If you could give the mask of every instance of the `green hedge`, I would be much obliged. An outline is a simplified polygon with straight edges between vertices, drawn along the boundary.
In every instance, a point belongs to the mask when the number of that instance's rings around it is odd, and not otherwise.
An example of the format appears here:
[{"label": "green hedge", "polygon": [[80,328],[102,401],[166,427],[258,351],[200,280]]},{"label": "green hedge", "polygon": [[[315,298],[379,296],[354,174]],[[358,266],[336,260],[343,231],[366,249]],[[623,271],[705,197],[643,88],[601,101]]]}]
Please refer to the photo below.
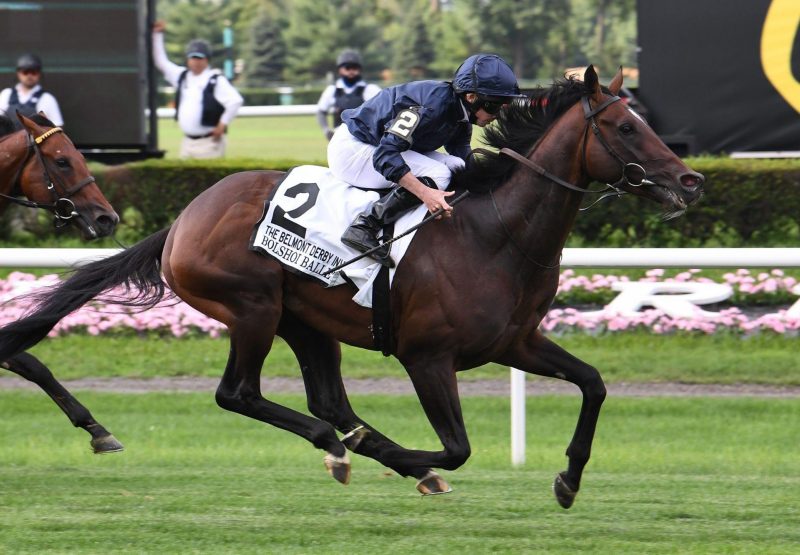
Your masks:
[{"label": "green hedge", "polygon": [[644,199],[628,196],[610,202],[605,201],[580,215],[577,220],[573,240],[574,246],[648,246],[652,247],[725,246],[796,246],[800,240],[800,159],[748,160],[713,157],[686,158],[686,164],[706,177],[705,195],[681,217],[665,222],[661,220],[658,206]]},{"label": "green hedge", "polygon": [[[800,160],[738,160],[723,158],[702,157],[687,159],[687,163],[706,177],[706,195],[682,217],[667,222],[661,221],[658,204],[632,196],[606,200],[578,216],[570,246],[796,246],[800,238]],[[129,215],[132,207],[138,212],[138,220],[134,225],[139,233],[150,233],[168,224],[194,197],[226,175],[240,171],[265,168],[284,170],[301,163],[290,160],[226,160],[204,161],[153,160],[115,167],[94,166],[93,170],[101,188],[120,214]]]},{"label": "green hedge", "polygon": [[138,234],[144,236],[169,225],[186,205],[202,192],[226,176],[236,172],[267,169],[286,170],[294,166],[309,163],[290,160],[272,160],[225,159],[208,161],[194,160],[190,161],[176,160],[151,160],[110,167],[92,164],[92,170],[99,186],[107,198],[124,220],[131,214],[130,208],[136,209],[135,222],[122,222],[133,226]]}]

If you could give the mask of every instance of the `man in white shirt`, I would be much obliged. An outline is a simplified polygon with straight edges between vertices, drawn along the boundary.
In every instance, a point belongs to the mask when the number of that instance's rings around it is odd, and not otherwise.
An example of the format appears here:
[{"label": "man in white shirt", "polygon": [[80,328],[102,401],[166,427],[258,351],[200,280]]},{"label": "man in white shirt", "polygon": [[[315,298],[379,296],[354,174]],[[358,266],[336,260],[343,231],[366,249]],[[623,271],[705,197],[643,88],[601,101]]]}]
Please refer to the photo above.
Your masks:
[{"label": "man in white shirt", "polygon": [[226,142],[225,133],[243,103],[243,98],[228,80],[217,70],[210,68],[211,49],[208,42],[198,39],[193,40],[186,46],[187,67],[176,65],[168,59],[164,45],[165,21],[156,21],[153,26],[152,40],[154,63],[168,82],[176,88],[176,118],[184,136],[181,146],[180,158],[202,159],[224,157]]},{"label": "man in white shirt", "polygon": [[21,125],[16,115],[17,111],[28,117],[41,111],[57,126],[63,126],[63,118],[58,103],[53,95],[43,90],[40,84],[42,69],[41,59],[35,54],[28,53],[21,55],[17,62],[16,72],[18,83],[12,88],[7,88],[0,91],[0,112],[10,117],[16,128],[20,129]]},{"label": "man in white shirt", "polygon": [[[344,49],[337,58],[337,67],[338,77],[335,84],[327,86],[321,95],[317,105],[317,120],[323,132],[329,141],[333,135],[334,129],[342,123],[341,114],[344,110],[357,107],[379,93],[381,89],[376,85],[366,83],[361,77],[362,65],[361,56],[357,51],[350,49]],[[332,127],[328,123],[328,114],[332,115]]]}]

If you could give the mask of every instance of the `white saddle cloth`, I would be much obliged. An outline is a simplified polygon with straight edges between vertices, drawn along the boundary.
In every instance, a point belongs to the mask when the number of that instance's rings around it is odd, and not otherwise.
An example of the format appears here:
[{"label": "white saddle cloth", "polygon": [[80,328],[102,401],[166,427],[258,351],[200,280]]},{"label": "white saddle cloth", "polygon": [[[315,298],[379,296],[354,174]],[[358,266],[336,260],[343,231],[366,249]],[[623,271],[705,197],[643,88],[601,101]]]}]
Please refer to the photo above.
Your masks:
[{"label": "white saddle cloth", "polygon": [[[379,197],[378,192],[361,190],[333,177],[328,168],[308,165],[294,168],[277,188],[265,206],[264,212],[253,233],[251,240],[251,249],[275,257],[285,268],[313,277],[329,287],[341,285],[351,280],[359,290],[352,300],[362,306],[371,308],[372,286],[381,266],[371,258],[365,257],[338,271],[324,277],[325,272],[361,253],[341,244],[340,237],[356,216]],[[427,212],[423,204],[402,216],[395,224],[395,237],[422,220]],[[397,266],[389,271],[390,287],[395,271],[415,234],[415,231],[391,244],[391,255]]]}]

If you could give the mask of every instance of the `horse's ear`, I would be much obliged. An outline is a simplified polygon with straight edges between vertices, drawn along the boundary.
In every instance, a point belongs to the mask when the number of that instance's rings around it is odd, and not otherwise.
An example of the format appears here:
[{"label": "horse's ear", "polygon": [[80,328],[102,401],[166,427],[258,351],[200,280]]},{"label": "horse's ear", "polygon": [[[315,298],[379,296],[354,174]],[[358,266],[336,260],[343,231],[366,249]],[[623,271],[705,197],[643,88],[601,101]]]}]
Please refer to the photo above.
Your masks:
[{"label": "horse's ear", "polygon": [[583,80],[587,94],[591,95],[595,100],[599,100],[602,93],[600,88],[599,79],[593,65],[589,65],[585,71]]},{"label": "horse's ear", "polygon": [[610,92],[614,95],[618,95],[623,83],[622,66],[619,66],[618,71],[608,86]]},{"label": "horse's ear", "polygon": [[16,110],[16,114],[18,119],[25,129],[30,130],[33,128],[34,124],[30,119],[25,116],[18,110]]}]

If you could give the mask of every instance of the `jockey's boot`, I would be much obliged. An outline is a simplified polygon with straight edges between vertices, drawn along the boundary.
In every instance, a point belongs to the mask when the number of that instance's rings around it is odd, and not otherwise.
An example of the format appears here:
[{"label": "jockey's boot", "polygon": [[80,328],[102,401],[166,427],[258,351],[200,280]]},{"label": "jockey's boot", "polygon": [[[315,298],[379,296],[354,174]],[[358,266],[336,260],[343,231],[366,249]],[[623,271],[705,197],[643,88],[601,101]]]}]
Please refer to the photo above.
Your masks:
[{"label": "jockey's boot", "polygon": [[[342,243],[362,253],[381,245],[377,237],[383,226],[390,224],[398,220],[404,212],[422,203],[416,196],[400,186],[396,186],[391,192],[372,204],[364,212],[360,213],[341,237]],[[394,267],[394,263],[389,254],[389,246],[384,246],[369,255],[373,259],[388,267]],[[429,187],[435,188],[435,184],[431,178],[423,177],[419,180]]]}]

